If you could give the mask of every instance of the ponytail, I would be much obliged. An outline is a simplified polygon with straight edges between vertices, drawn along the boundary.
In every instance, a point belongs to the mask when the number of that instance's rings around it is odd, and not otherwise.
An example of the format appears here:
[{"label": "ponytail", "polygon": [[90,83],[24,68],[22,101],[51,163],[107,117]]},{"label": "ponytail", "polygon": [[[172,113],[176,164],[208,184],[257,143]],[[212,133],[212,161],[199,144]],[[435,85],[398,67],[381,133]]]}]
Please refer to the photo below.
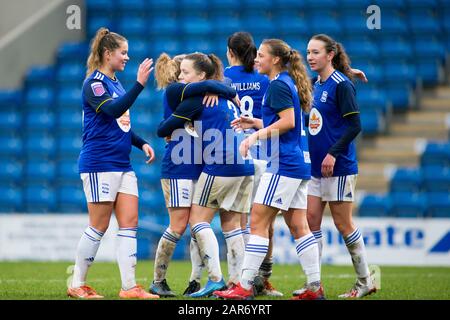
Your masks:
[{"label": "ponytail", "polygon": [[155,69],[155,77],[157,84],[157,89],[164,89],[170,84],[177,81],[181,71],[180,66],[181,62],[185,55],[179,55],[172,58],[166,53],[162,53],[159,57],[156,62]]},{"label": "ponytail", "polygon": [[290,56],[288,65],[288,72],[291,77],[294,81],[297,88],[301,106],[302,110],[309,113],[310,109],[312,100],[312,90],[311,81],[308,74],[302,57],[297,50],[290,50]]},{"label": "ponytail", "polygon": [[237,58],[244,68],[245,72],[249,73],[254,71],[255,60],[257,53],[257,49],[254,42],[253,38],[250,33],[246,32],[237,32],[228,37],[228,47],[233,53]]},{"label": "ponytail", "polygon": [[297,50],[293,49],[284,41],[277,39],[267,39],[269,40],[264,40],[262,44],[269,46],[272,55],[280,58],[280,63],[281,69],[286,69],[293,80],[297,89],[301,107],[304,112],[309,112],[312,100],[312,89],[311,82],[301,55]]},{"label": "ponytail", "polygon": [[122,42],[127,42],[126,38],[116,33],[110,32],[107,28],[101,27],[103,28],[98,29],[95,36],[91,41],[91,47],[89,56],[87,62],[87,67],[86,78],[96,69],[101,68],[103,61],[103,55],[106,50],[113,51],[118,48],[119,48]]},{"label": "ponytail", "polygon": [[212,54],[207,55],[199,52],[195,52],[187,55],[183,58],[193,62],[193,68],[198,72],[205,72],[205,78],[210,79],[222,81],[224,79],[223,72],[223,65],[220,59],[216,55]]},{"label": "ponytail", "polygon": [[325,34],[314,35],[311,39],[318,40],[322,41],[325,45],[325,49],[327,53],[334,52],[335,54],[332,61],[333,68],[339,71],[349,78],[349,79],[353,81],[353,76],[350,65],[351,63],[350,59],[345,51],[344,47],[341,43],[337,42],[329,36]]}]

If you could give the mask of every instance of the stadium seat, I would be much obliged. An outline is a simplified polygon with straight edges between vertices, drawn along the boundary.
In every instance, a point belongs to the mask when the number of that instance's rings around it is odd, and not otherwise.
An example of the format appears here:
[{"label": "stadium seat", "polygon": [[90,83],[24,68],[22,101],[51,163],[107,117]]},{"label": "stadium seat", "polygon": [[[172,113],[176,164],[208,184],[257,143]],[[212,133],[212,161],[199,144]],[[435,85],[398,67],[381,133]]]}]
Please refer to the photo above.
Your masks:
[{"label": "stadium seat", "polygon": [[87,37],[88,39],[92,39],[95,35],[98,30],[102,27],[106,27],[110,30],[115,30],[116,26],[113,22],[112,18],[110,17],[105,16],[99,17],[94,17],[90,18],[88,15],[87,22]]},{"label": "stadium seat", "polygon": [[183,34],[188,37],[191,36],[207,36],[211,34],[213,30],[213,26],[210,20],[206,19],[207,18],[195,17],[186,17],[181,20],[181,29]]},{"label": "stadium seat", "polygon": [[57,208],[58,212],[67,213],[83,213],[87,211],[87,205],[86,200],[81,181],[78,187],[72,186],[62,186],[57,189]]},{"label": "stadium seat", "polygon": [[55,75],[55,71],[53,66],[45,65],[41,65],[37,66],[33,66],[29,68],[25,76],[25,86],[52,86],[54,79]]},{"label": "stadium seat", "polygon": [[65,159],[69,160],[72,159],[76,161],[79,155],[82,145],[81,130],[78,135],[70,134],[65,134],[58,137],[57,144],[57,151],[59,159]]},{"label": "stadium seat", "polygon": [[450,143],[446,142],[447,143],[428,143],[421,157],[421,166],[431,166],[435,165],[442,166],[450,166]]},{"label": "stadium seat", "polygon": [[116,9],[117,7],[116,15],[125,16],[123,17],[132,16],[137,16],[141,15],[144,16],[147,12],[148,7],[147,2],[146,0],[117,0],[116,3]]},{"label": "stadium seat", "polygon": [[0,186],[0,206],[2,212],[20,212],[23,208],[23,194],[21,188],[6,186]]},{"label": "stadium seat", "polygon": [[146,18],[142,17],[136,17],[124,16],[119,19],[117,25],[117,29],[120,34],[124,35],[128,38],[140,38],[145,37],[148,32],[148,22]]},{"label": "stadium seat", "polygon": [[386,0],[376,0],[372,3],[379,6],[383,9],[404,9],[404,8],[406,5],[405,0],[394,1]]},{"label": "stadium seat", "polygon": [[89,44],[86,42],[68,42],[64,43],[58,47],[56,56],[57,58],[58,64],[67,63],[85,64],[89,53]]},{"label": "stadium seat", "polygon": [[416,65],[417,75],[422,80],[424,85],[429,85],[427,86],[434,85],[440,83],[443,77],[443,72],[443,67],[440,62],[440,60],[434,59],[423,58],[416,61]]},{"label": "stadium seat", "polygon": [[57,123],[58,131],[61,133],[67,131],[72,131],[72,132],[76,131],[81,132],[82,128],[82,112],[80,107],[80,110],[76,111],[65,112],[61,112],[57,114]]},{"label": "stadium seat", "polygon": [[273,11],[274,10],[274,6],[275,4],[273,0],[253,0],[251,1],[244,1],[242,4],[241,8],[244,7],[243,9],[248,11],[259,10]]},{"label": "stadium seat", "polygon": [[[380,52],[384,59],[390,59],[395,58],[404,59],[408,59],[412,57],[414,53],[414,51],[410,41],[405,40],[405,38],[401,37],[388,37],[380,40]],[[384,24],[383,27],[384,29]]]},{"label": "stadium seat", "polygon": [[[386,95],[388,99],[392,104],[394,110],[405,110],[409,107],[412,94],[412,90],[410,85],[406,83],[398,82],[400,83],[390,83],[385,89]],[[395,75],[390,75],[389,78],[394,81]]]},{"label": "stadium seat", "polygon": [[363,134],[368,136],[376,134],[381,131],[382,131],[383,128],[382,123],[382,116],[380,111],[374,110],[366,110],[362,111],[360,116],[362,129]]},{"label": "stadium seat", "polygon": [[427,207],[426,202],[426,196],[421,193],[397,192],[399,193],[390,193],[390,199],[391,203],[390,214],[395,217],[409,218],[425,217]]},{"label": "stadium seat", "polygon": [[[310,32],[314,34],[325,33],[336,39],[340,39],[341,34],[345,28],[343,26],[345,22],[339,20],[333,12],[328,11],[324,11],[316,14],[316,12],[312,14],[307,16],[308,24],[310,28]],[[364,27],[367,30],[365,22],[364,23]]]},{"label": "stadium seat", "polygon": [[[242,27],[243,23],[239,17],[235,12],[227,13],[223,13],[219,12],[217,15],[211,18],[215,25],[214,26],[213,31],[218,38],[218,41],[226,43],[228,35],[229,37],[233,33],[239,31],[243,29]],[[213,52],[220,53],[215,51]]]},{"label": "stadium seat", "polygon": [[23,177],[23,167],[22,163],[15,160],[7,159],[3,160],[1,160],[0,171],[0,184],[9,184],[14,183],[21,182]]},{"label": "stadium seat", "polygon": [[179,24],[175,15],[171,14],[160,16],[160,15],[153,17],[152,17],[149,23],[149,31],[148,29],[149,34],[156,36],[160,35],[169,34],[176,34],[179,30]]},{"label": "stadium seat", "polygon": [[438,19],[431,14],[430,14],[425,11],[421,11],[421,13],[416,12],[408,15],[409,29],[413,34],[418,35],[437,34],[441,33],[441,28]]},{"label": "stadium seat", "polygon": [[[374,110],[379,111],[385,114],[387,110],[387,99],[385,94],[383,90],[379,90],[377,87],[363,84],[359,86],[358,85],[356,90],[357,94],[356,96],[358,104],[362,112],[369,110]],[[373,81],[370,76],[370,72],[366,73],[366,75],[369,79],[369,83]],[[366,69],[361,69],[365,72],[366,72]]]},{"label": "stadium seat", "polygon": [[[382,27],[383,37],[387,35],[395,35],[408,36],[409,28],[407,21],[404,18],[404,16],[395,12],[388,12],[386,13],[382,12]],[[397,1],[389,1],[395,3]]]},{"label": "stadium seat", "polygon": [[56,99],[56,108],[58,112],[69,113],[74,111],[78,111],[82,110],[82,97],[81,84],[78,86],[66,86],[59,89]]},{"label": "stadium seat", "polygon": [[29,213],[41,213],[54,212],[56,208],[57,201],[54,189],[40,184],[28,184],[24,189],[24,197],[25,201],[24,206],[25,211]]},{"label": "stadium seat", "polygon": [[52,87],[48,86],[49,87],[30,87],[26,90],[25,95],[25,104],[28,110],[33,111],[31,110],[40,111],[49,110],[53,106],[54,102],[54,91]]},{"label": "stadium seat", "polygon": [[275,20],[278,27],[277,28],[283,36],[292,35],[298,36],[302,36],[306,37],[309,33],[309,27],[307,23],[304,18],[296,14],[292,14],[291,10],[286,11],[281,11],[275,16]]},{"label": "stadium seat", "polygon": [[57,72],[57,84],[61,85],[65,84],[81,87],[83,81],[86,73],[86,68],[84,64],[74,63],[64,63],[60,64]]},{"label": "stadium seat", "polygon": [[209,11],[209,1],[199,0],[180,0],[176,3],[179,9],[182,13],[184,15],[188,15],[202,13],[206,12],[205,13]]},{"label": "stadium seat", "polygon": [[56,145],[55,140],[52,136],[45,134],[32,134],[31,132],[25,140],[25,152],[29,160],[30,159],[34,159],[35,157],[44,158],[49,158],[54,156],[56,152]]},{"label": "stadium seat", "polygon": [[401,168],[397,169],[390,181],[390,192],[409,192],[413,193],[418,192],[421,190],[422,179],[422,175],[420,170],[417,169]]},{"label": "stadium seat", "polygon": [[3,157],[10,157],[15,158],[23,156],[23,140],[20,138],[16,136],[12,135],[0,135],[0,144],[3,148],[0,148],[0,156]]},{"label": "stadium seat", "polygon": [[423,176],[423,187],[425,191],[432,192],[450,192],[450,167],[432,166],[427,166],[422,168]]},{"label": "stadium seat", "polygon": [[0,131],[10,132],[11,131],[16,131],[22,128],[22,113],[18,110],[4,111],[0,108],[0,119],[2,119],[2,124],[0,127]]},{"label": "stadium seat", "polygon": [[389,198],[383,195],[369,194],[363,197],[363,199],[358,208],[358,215],[362,217],[384,217],[389,215],[389,211],[390,207]]},{"label": "stadium seat", "polygon": [[81,183],[78,167],[78,163],[77,159],[68,159],[64,160],[57,161],[56,174],[56,179],[60,185],[75,185]]},{"label": "stadium seat", "polygon": [[0,109],[3,111],[18,111],[17,108],[21,105],[22,101],[22,90],[2,89],[0,91]]},{"label": "stadium seat", "polygon": [[428,213],[429,216],[439,218],[450,218],[450,193],[446,192],[442,192],[438,193],[433,192],[431,193],[427,193]]},{"label": "stadium seat", "polygon": [[[280,10],[285,10],[288,8],[293,11],[291,12],[303,10],[305,9],[305,3],[304,1],[292,0],[274,0],[275,6]],[[214,0],[217,1],[221,1],[219,0]]]},{"label": "stadium seat", "polygon": [[148,1],[149,13],[151,15],[158,15],[162,13],[168,12],[172,12],[176,11],[178,2],[177,0],[150,0]]},{"label": "stadium seat", "polygon": [[56,176],[55,163],[50,161],[38,160],[31,158],[25,164],[25,177],[27,183],[51,183]]},{"label": "stadium seat", "polygon": [[54,130],[56,122],[54,113],[48,112],[43,112],[31,111],[25,115],[25,124],[27,131],[47,131]]}]

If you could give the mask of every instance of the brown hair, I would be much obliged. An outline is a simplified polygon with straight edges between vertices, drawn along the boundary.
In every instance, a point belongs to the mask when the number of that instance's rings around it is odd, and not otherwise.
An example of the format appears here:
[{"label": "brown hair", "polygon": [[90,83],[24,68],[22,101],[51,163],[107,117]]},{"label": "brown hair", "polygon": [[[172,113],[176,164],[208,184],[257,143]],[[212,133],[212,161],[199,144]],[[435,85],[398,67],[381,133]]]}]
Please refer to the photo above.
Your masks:
[{"label": "brown hair", "polygon": [[281,69],[286,69],[293,80],[297,88],[301,107],[303,111],[308,112],[312,101],[312,90],[311,81],[308,74],[301,55],[297,50],[293,49],[284,41],[277,39],[266,39],[261,43],[270,47],[270,54],[280,58]]},{"label": "brown hair", "polygon": [[122,42],[126,42],[128,40],[126,38],[116,33],[110,32],[107,28],[103,28],[98,29],[95,36],[91,41],[91,47],[89,56],[87,62],[87,68],[86,77],[90,75],[93,71],[101,66],[103,62],[103,55],[106,50],[113,51],[118,48],[119,48]]},{"label": "brown hair", "polygon": [[157,89],[164,89],[170,84],[177,81],[180,74],[180,66],[181,62],[186,55],[183,54],[175,56],[172,58],[166,53],[162,53],[159,57],[156,62],[155,69],[155,77],[157,84]]},{"label": "brown hair", "polygon": [[253,38],[250,33],[246,32],[237,32],[228,37],[228,41],[227,43],[228,47],[233,53],[237,57],[244,67],[245,71],[249,73],[254,70],[255,60],[257,53],[257,49],[254,42]]},{"label": "brown hair", "polygon": [[347,76],[351,80],[353,80],[353,75],[351,72],[351,68],[350,66],[351,62],[342,44],[336,41],[328,35],[324,34],[317,34],[310,39],[319,40],[324,42],[326,51],[327,53],[334,52],[335,54],[332,60],[332,64],[335,69],[341,72]]},{"label": "brown hair", "polygon": [[195,52],[187,55],[183,58],[185,59],[193,61],[193,67],[196,71],[201,72],[205,72],[206,76],[206,79],[212,79],[221,81],[224,79],[223,70],[223,65],[220,59],[216,55],[212,54],[207,55],[199,52]]}]

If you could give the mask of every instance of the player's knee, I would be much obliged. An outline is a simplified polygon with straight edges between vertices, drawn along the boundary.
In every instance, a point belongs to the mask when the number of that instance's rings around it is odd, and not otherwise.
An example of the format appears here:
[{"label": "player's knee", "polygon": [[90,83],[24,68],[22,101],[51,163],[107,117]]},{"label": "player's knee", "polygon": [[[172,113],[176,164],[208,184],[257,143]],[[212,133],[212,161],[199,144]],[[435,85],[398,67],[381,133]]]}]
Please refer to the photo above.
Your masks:
[{"label": "player's knee", "polygon": [[178,223],[172,224],[171,222],[170,227],[170,229],[174,232],[181,235],[185,232],[187,225],[188,224],[180,222]]},{"label": "player's knee", "polygon": [[336,221],[335,219],[334,223],[336,227],[340,234],[345,235],[351,232],[352,228],[352,223],[349,221],[340,220]]}]

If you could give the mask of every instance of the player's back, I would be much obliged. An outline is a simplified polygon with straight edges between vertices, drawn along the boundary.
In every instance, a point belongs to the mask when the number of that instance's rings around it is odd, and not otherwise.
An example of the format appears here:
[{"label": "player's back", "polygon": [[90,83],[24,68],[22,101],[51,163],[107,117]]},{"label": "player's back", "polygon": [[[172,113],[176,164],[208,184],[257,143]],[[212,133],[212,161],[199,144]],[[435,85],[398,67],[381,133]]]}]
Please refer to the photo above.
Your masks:
[{"label": "player's back", "polygon": [[231,121],[239,116],[239,112],[234,104],[225,98],[219,97],[219,103],[217,106],[204,108],[200,117],[202,129],[203,149],[203,153],[205,166],[203,171],[211,175],[220,176],[246,176],[254,174],[253,164],[251,160],[243,160],[239,153],[238,148],[241,142],[245,137],[243,133],[236,132],[231,126]]},{"label": "player's back", "polygon": [[246,72],[244,66],[230,66],[224,70],[224,75],[231,80],[231,84],[236,90],[241,100],[241,106],[240,110],[242,115],[250,117],[261,118],[261,109],[263,97],[269,85],[269,80],[267,76],[259,74],[256,70],[250,72]]}]

